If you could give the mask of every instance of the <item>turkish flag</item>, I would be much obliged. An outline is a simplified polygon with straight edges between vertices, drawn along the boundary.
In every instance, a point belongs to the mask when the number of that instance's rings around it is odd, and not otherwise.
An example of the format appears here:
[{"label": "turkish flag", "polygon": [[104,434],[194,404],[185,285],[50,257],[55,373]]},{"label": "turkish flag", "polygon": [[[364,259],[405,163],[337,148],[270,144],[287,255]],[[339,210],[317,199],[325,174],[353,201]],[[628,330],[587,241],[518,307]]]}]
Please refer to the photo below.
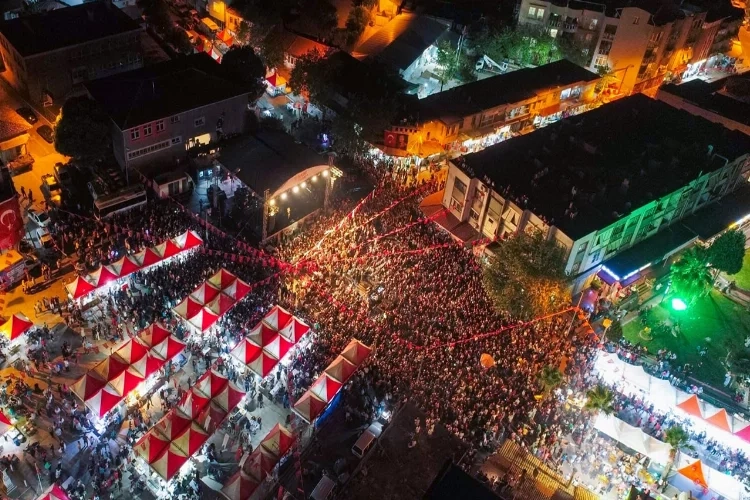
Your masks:
[{"label": "turkish flag", "polygon": [[23,221],[18,196],[16,195],[0,203],[0,250],[7,250],[16,247],[23,236]]}]

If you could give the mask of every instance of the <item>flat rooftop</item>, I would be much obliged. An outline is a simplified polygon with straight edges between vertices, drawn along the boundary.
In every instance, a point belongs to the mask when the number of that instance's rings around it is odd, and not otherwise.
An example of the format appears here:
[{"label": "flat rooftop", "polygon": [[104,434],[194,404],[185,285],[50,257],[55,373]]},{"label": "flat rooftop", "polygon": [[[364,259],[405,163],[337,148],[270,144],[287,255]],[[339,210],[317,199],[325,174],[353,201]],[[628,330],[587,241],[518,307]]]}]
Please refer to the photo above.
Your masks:
[{"label": "flat rooftop", "polygon": [[710,83],[697,79],[679,85],[673,84],[664,85],[659,89],[659,93],[666,93],[680,98],[703,109],[717,114],[731,120],[750,126],[750,74],[744,74],[725,78]]},{"label": "flat rooftop", "polygon": [[587,83],[598,80],[600,76],[564,59],[559,61],[534,68],[527,68],[473,82],[431,95],[419,101],[420,115],[421,120],[441,119],[449,122],[505,104],[515,103],[531,98],[548,89],[567,86],[579,82]]},{"label": "flat rooftop", "polygon": [[637,94],[605,105],[595,110],[569,118],[529,134],[511,139],[470,155],[455,163],[469,175],[490,183],[496,192],[508,197],[560,229],[574,240],[607,226],[634,210],[685,185],[700,174],[716,170],[724,165],[723,157],[731,161],[750,151],[750,137],[641,94]]},{"label": "flat rooftop", "polygon": [[58,9],[0,22],[0,31],[15,49],[24,57],[35,55],[81,44],[95,40],[142,29],[137,23],[108,1],[97,1],[66,8]]},{"label": "flat rooftop", "polygon": [[205,53],[198,53],[85,83],[86,89],[119,128],[123,130],[248,93],[247,89],[242,85],[225,77],[221,66]]}]

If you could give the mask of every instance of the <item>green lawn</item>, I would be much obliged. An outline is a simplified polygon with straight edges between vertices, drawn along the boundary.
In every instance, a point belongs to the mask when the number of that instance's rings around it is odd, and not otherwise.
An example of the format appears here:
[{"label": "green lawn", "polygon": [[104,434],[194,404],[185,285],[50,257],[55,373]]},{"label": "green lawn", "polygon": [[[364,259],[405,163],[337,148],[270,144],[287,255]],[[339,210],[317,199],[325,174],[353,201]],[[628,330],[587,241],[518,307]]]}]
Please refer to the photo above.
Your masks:
[{"label": "green lawn", "polygon": [[[684,311],[676,312],[671,309],[669,299],[652,309],[656,321],[661,320],[679,321],[682,333],[676,337],[672,335],[656,336],[652,341],[646,341],[639,337],[642,326],[638,317],[623,326],[624,336],[630,341],[644,345],[654,354],[660,349],[665,348],[677,354],[677,362],[681,364],[687,362],[695,367],[694,377],[716,387],[722,387],[726,370],[723,364],[727,354],[725,342],[729,335],[741,344],[750,332],[750,316],[745,309],[726,298],[714,290],[710,295],[700,300]],[[708,346],[708,354],[702,358],[698,354],[698,346]],[[707,336],[712,341],[706,342]]]},{"label": "green lawn", "polygon": [[738,287],[750,291],[750,251],[747,251],[744,257],[742,270],[737,274],[728,278],[735,280]]}]

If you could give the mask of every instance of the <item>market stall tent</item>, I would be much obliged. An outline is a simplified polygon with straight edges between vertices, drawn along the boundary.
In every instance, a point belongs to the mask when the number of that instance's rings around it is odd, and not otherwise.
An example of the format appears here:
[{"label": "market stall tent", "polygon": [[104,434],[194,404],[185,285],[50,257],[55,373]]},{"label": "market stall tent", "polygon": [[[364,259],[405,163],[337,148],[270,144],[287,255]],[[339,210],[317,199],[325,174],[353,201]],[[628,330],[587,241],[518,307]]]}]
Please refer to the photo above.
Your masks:
[{"label": "market stall tent", "polygon": [[700,406],[700,402],[695,394],[691,394],[688,398],[677,405],[677,407],[683,411],[688,414],[699,418],[703,418]]},{"label": "market stall tent", "polygon": [[184,413],[180,410],[176,411],[171,411],[164,415],[161,420],[154,425],[152,431],[157,432],[167,440],[170,442],[178,436],[191,424],[192,420],[189,415]]},{"label": "market stall tent", "polygon": [[705,479],[701,461],[697,459],[697,461],[678,469],[678,472],[690,480],[702,486],[707,487],[708,485]]},{"label": "market stall tent", "polygon": [[179,449],[189,456],[190,456],[199,450],[202,445],[208,440],[209,436],[197,423],[193,422],[188,426],[172,441],[172,445]]},{"label": "market stall tent", "polygon": [[227,417],[228,413],[212,400],[206,407],[202,409],[198,415],[194,420],[198,424],[209,433],[214,433]]},{"label": "market stall tent", "polygon": [[13,315],[0,325],[0,333],[8,339],[8,340],[13,341],[21,336],[33,327],[33,322],[27,317],[21,313],[15,313]]},{"label": "market stall tent", "polygon": [[343,357],[356,366],[359,366],[371,353],[372,349],[355,339],[353,338],[341,354]]},{"label": "market stall tent", "polygon": [[731,433],[732,431],[730,424],[728,415],[726,409],[722,408],[715,413],[709,417],[704,418],[707,422],[723,430]]},{"label": "market stall tent", "polygon": [[186,344],[175,336],[171,335],[161,342],[150,349],[149,353],[153,355],[157,355],[167,361],[171,360],[185,349]]},{"label": "market stall tent", "polygon": [[274,330],[278,331],[284,327],[293,318],[292,314],[281,307],[275,304],[262,320],[264,322]]},{"label": "market stall tent", "polygon": [[147,248],[133,255],[133,259],[143,268],[156,264],[162,261],[162,257],[152,248]]},{"label": "market stall tent", "polygon": [[296,414],[306,422],[310,424],[326,409],[327,403],[319,398],[309,391],[306,391],[303,395],[294,405],[293,410]]},{"label": "market stall tent", "polygon": [[279,331],[280,335],[281,335],[292,343],[297,343],[303,336],[309,332],[310,328],[309,326],[294,316],[291,321]]},{"label": "market stall tent", "polygon": [[121,277],[126,276],[141,269],[141,267],[136,260],[129,256],[125,256],[110,265],[112,271],[117,275]]},{"label": "market stall tent", "polygon": [[245,392],[232,382],[229,382],[211,401],[216,404],[225,411],[227,412],[236,407],[245,396]]},{"label": "market stall tent", "polygon": [[243,471],[237,471],[227,482],[221,490],[221,493],[230,500],[247,500],[258,487],[260,483],[248,475]]},{"label": "market stall tent", "polygon": [[126,370],[130,365],[126,361],[122,360],[116,355],[113,355],[106,358],[91,369],[92,372],[96,374],[101,378],[107,381],[110,381],[114,379]]},{"label": "market stall tent", "polygon": [[203,307],[198,314],[188,320],[191,325],[200,331],[204,331],[208,329],[215,324],[218,319],[218,316],[205,307]]},{"label": "market stall tent", "polygon": [[356,371],[357,367],[342,356],[338,356],[325,370],[324,373],[341,383],[345,383],[353,374]]},{"label": "market stall tent", "polygon": [[133,338],[129,340],[114,353],[127,363],[132,365],[147,355],[150,349],[147,345],[137,338]]},{"label": "market stall tent", "polygon": [[123,400],[123,396],[108,384],[107,384],[93,395],[92,397],[85,401],[86,406],[98,417],[101,418],[121,401]]},{"label": "market stall tent", "polygon": [[97,287],[79,275],[74,281],[66,285],[66,288],[69,294],[73,299],[77,299],[82,297],[94,290]]},{"label": "market stall tent", "polygon": [[205,282],[204,282],[189,295],[194,299],[194,300],[203,305],[207,304],[219,295],[220,291],[219,289]]},{"label": "market stall tent", "polygon": [[277,423],[269,432],[261,442],[261,446],[272,455],[279,459],[284,456],[294,443],[295,438],[292,432],[285,427]]},{"label": "market stall tent", "polygon": [[221,290],[223,290],[230,286],[238,277],[223,268],[221,268],[218,272],[213,275],[208,279],[208,283]]},{"label": "market stall tent", "polygon": [[109,386],[117,393],[126,398],[145,378],[133,369],[129,367],[115,378],[109,381]]},{"label": "market stall tent", "polygon": [[235,300],[231,297],[221,292],[218,296],[208,303],[206,307],[213,313],[218,316],[220,316],[224,314],[235,304]]},{"label": "market stall tent", "polygon": [[342,386],[342,383],[335,380],[325,373],[315,381],[310,389],[310,391],[320,399],[328,403],[330,403]]},{"label": "market stall tent", "polygon": [[73,384],[70,387],[71,391],[78,396],[81,400],[85,402],[93,396],[106,385],[107,381],[97,376],[91,372],[87,372]]},{"label": "market stall tent", "polygon": [[294,344],[290,342],[285,338],[278,334],[277,334],[262,348],[267,352],[277,359],[281,359],[290,351]]},{"label": "market stall tent", "polygon": [[174,238],[176,244],[184,250],[188,250],[196,247],[201,245],[203,241],[198,234],[191,230],[190,230]]},{"label": "market stall tent", "polygon": [[169,445],[170,441],[153,428],[143,435],[140,440],[136,443],[135,448],[136,453],[149,463],[156,459]]},{"label": "market stall tent", "polygon": [[228,385],[228,378],[211,369],[204,374],[196,383],[192,389],[198,391],[204,396],[209,399],[213,398],[220,394],[223,389]]},{"label": "market stall tent", "polygon": [[96,288],[102,287],[106,285],[119,279],[119,276],[105,266],[100,266],[95,272],[89,273],[88,277],[88,281],[92,283]]},{"label": "market stall tent", "polygon": [[276,458],[261,446],[259,446],[253,451],[245,462],[242,470],[257,481],[261,481],[266,478],[266,476],[272,472],[277,462]]},{"label": "market stall tent", "polygon": [[56,484],[54,484],[48,488],[39,496],[37,500],[70,500],[70,498],[67,494],[61,487]]},{"label": "market stall tent", "polygon": [[245,297],[249,292],[252,287],[245,282],[239,279],[235,279],[232,283],[222,290],[222,292],[232,298],[236,301],[238,301]]},{"label": "market stall tent", "polygon": [[0,435],[2,435],[6,433],[13,425],[6,415],[5,416],[4,412],[0,411]]},{"label": "market stall tent", "polygon": [[230,353],[232,357],[233,357],[243,364],[248,364],[260,354],[262,347],[258,345],[246,338],[243,338],[238,344]]},{"label": "market stall tent", "polygon": [[179,471],[182,466],[186,463],[189,457],[188,455],[173,444],[171,444],[164,451],[149,464],[154,471],[163,479],[167,481],[171,480]]},{"label": "market stall tent", "polygon": [[150,347],[152,347],[160,343],[172,334],[169,330],[159,323],[152,323],[138,334],[138,338],[145,344]]},{"label": "market stall tent", "polygon": [[246,364],[248,368],[262,378],[264,378],[271,373],[271,372],[280,361],[264,351],[262,351],[252,360]]},{"label": "market stall tent", "polygon": [[204,396],[192,389],[183,396],[183,398],[178,405],[178,409],[186,416],[191,419],[196,418],[200,413],[210,402],[210,398]]},{"label": "market stall tent", "polygon": [[203,306],[202,304],[190,296],[188,296],[182,301],[178,304],[172,309],[177,315],[186,320],[188,320],[194,317],[202,310]]},{"label": "market stall tent", "polygon": [[180,253],[183,250],[172,240],[167,240],[156,247],[156,252],[161,255],[163,259],[166,259],[174,256]]},{"label": "market stall tent", "polygon": [[256,344],[265,347],[278,336],[278,331],[261,322],[247,334],[247,338]]}]

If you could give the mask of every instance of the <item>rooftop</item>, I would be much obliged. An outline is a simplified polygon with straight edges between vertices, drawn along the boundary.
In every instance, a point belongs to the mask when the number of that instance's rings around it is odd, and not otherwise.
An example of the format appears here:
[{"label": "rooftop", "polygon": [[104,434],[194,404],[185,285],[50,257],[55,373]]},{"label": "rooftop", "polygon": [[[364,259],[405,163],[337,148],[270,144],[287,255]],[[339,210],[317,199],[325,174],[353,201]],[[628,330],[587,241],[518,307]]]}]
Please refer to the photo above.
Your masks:
[{"label": "rooftop", "polygon": [[378,59],[398,70],[406,70],[425,50],[438,41],[449,29],[449,24],[427,16],[415,16],[411,14],[402,14],[402,16],[411,16],[407,23],[406,29],[402,32],[377,54]]},{"label": "rooftop", "polygon": [[575,10],[586,10],[598,12],[605,12],[608,17],[616,17],[619,9],[630,7],[639,8],[653,15],[652,23],[656,25],[662,25],[669,22],[686,17],[689,13],[708,12],[707,20],[711,21],[731,16],[736,14],[732,8],[730,0],[692,0],[688,2],[677,0],[597,0],[592,1],[580,0],[549,0],[553,5],[565,6]]},{"label": "rooftop", "polygon": [[0,141],[4,141],[18,136],[26,132],[30,127],[14,122],[0,120]]},{"label": "rooftop", "polygon": [[498,191],[557,227],[574,240],[607,226],[636,209],[682,187],[702,173],[716,170],[725,163],[719,155],[732,161],[750,151],[750,137],[637,93],[575,117],[570,117],[526,135],[514,138],[465,157],[457,164],[470,175],[488,181]]},{"label": "rooftop", "polygon": [[474,500],[497,500],[501,499],[486,486],[449,460],[445,465],[433,482],[428,491],[424,496],[424,500],[452,500],[458,498],[470,498]]},{"label": "rooftop", "polygon": [[53,10],[0,22],[0,31],[10,43],[22,56],[27,57],[132,31],[140,31],[142,27],[109,2],[97,1],[66,8]]},{"label": "rooftop", "polygon": [[547,89],[567,86],[579,82],[591,82],[601,78],[596,74],[566,60],[559,61],[534,68],[528,68],[480,80],[431,95],[419,101],[420,118],[424,120],[441,119],[446,121],[455,120],[505,104],[516,103],[531,98]]},{"label": "rooftop", "polygon": [[701,108],[742,124],[750,126],[750,75],[744,74],[722,79],[709,83],[699,79],[692,80],[681,85],[671,84],[662,86],[659,91],[679,97]]},{"label": "rooftop", "polygon": [[221,67],[206,52],[192,55],[85,83],[86,89],[122,131],[142,124],[245,94],[247,90],[241,85],[224,77]]}]

